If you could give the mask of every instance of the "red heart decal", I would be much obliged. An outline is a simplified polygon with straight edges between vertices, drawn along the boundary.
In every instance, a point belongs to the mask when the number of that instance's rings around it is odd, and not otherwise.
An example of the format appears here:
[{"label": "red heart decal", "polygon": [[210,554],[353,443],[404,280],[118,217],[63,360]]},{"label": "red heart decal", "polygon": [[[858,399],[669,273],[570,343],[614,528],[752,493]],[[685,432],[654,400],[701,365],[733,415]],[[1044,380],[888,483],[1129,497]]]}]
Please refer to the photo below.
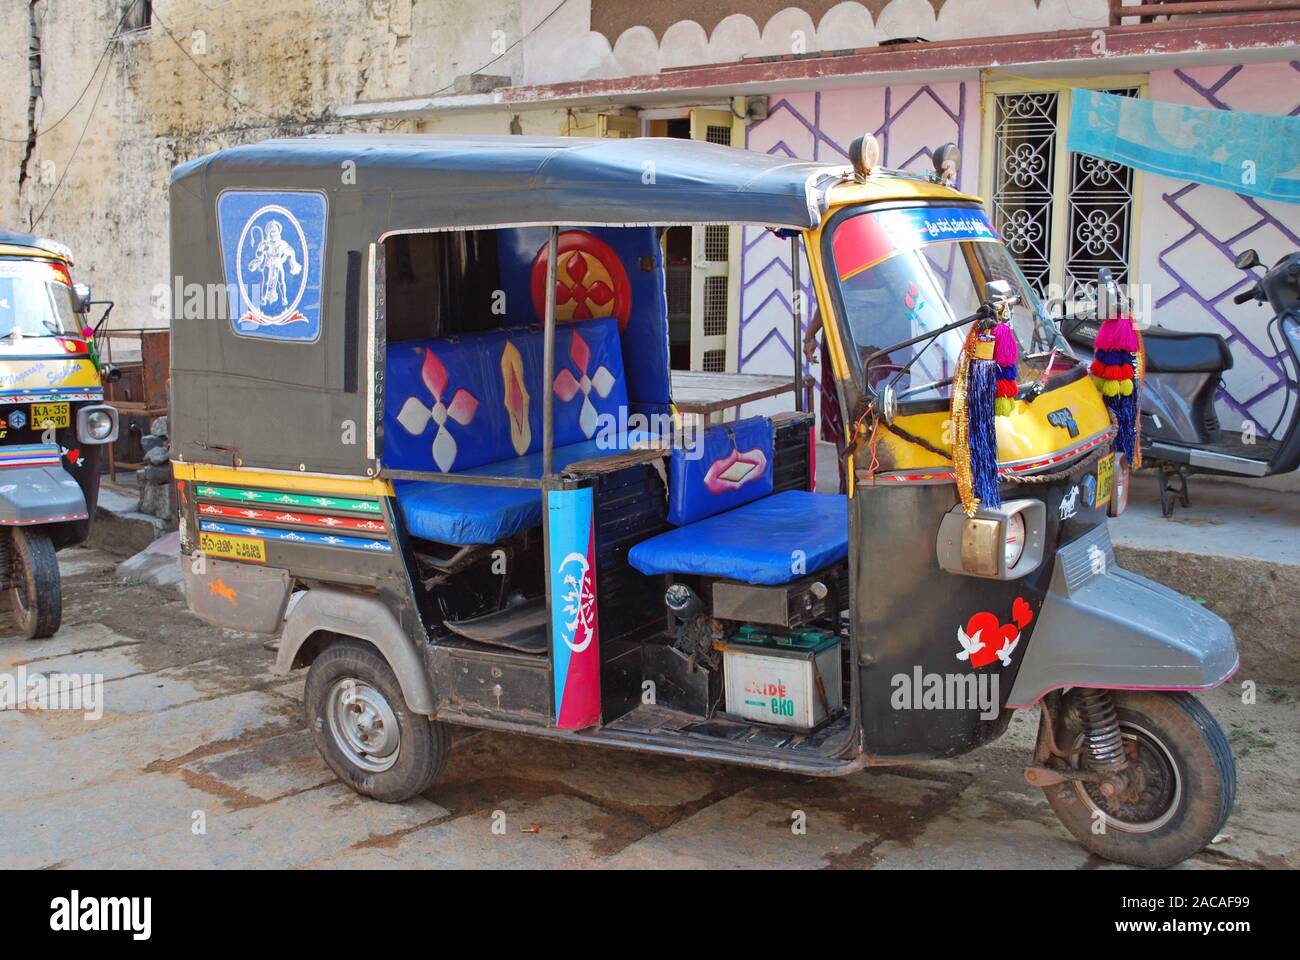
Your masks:
[{"label": "red heart decal", "polygon": [[1022,597],[1017,597],[1013,603],[1012,612],[1012,620],[1022,629],[1032,621],[1034,614],[1028,603]]},{"label": "red heart decal", "polygon": [[957,655],[958,659],[968,659],[972,668],[979,668],[996,660],[996,651],[1000,645],[1001,635],[1001,625],[998,617],[989,612],[981,612],[972,616],[968,622],[964,631],[959,630],[959,642],[963,649]]},{"label": "red heart decal", "polygon": [[69,463],[76,465],[81,456],[79,447],[75,449],[68,450],[66,455]]},{"label": "red heart decal", "polygon": [[999,653],[1009,658],[1019,642],[1022,628],[1032,620],[1033,612],[1024,600],[1018,597],[1013,606],[1013,623],[1002,624],[1000,618],[989,612],[981,612],[972,616],[963,629],[958,630],[958,641],[962,649],[956,655],[958,660],[966,660],[974,670],[1001,660]]}]

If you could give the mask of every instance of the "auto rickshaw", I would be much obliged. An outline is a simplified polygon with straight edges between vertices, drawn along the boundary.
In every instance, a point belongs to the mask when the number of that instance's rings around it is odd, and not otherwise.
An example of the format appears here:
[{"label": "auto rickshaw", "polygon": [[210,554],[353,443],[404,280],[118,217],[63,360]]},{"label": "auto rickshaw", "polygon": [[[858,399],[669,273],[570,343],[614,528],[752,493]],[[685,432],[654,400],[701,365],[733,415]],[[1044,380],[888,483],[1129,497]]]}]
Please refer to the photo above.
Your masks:
[{"label": "auto rickshaw", "polygon": [[[455,725],[822,776],[964,753],[1003,734],[1013,710],[1040,706],[1040,737],[1027,773],[1082,845],[1114,861],[1165,866],[1195,854],[1222,828],[1233,802],[1236,769],[1222,730],[1190,692],[1221,685],[1239,664],[1230,627],[1193,601],[1115,565],[1107,523],[1122,508],[1127,481],[1104,391],[1060,336],[975,199],[945,184],[959,159],[952,146],[937,151],[934,175],[880,170],[869,135],[854,143],[852,166],[810,163],[684,140],[323,135],[227,148],[177,167],[170,183],[173,317],[173,457],[181,504],[181,560],[190,610],[213,624],[279,636],[277,672],[306,667],[305,719],[326,763],[358,793],[397,803],[431,788],[447,761]],[[794,410],[697,426],[676,415],[669,363],[662,228],[672,225],[746,227],[745,243],[793,253],[794,291],[811,276],[847,429],[845,492],[813,493],[813,422],[793,373]],[[970,337],[997,318],[1015,353],[1000,365],[992,472],[981,498],[968,502],[951,424]],[[805,320],[797,308],[788,319],[796,346]]]},{"label": "auto rickshaw", "polygon": [[117,438],[118,420],[115,409],[104,403],[103,380],[112,372],[101,370],[86,317],[92,306],[89,287],[71,281],[72,253],[56,241],[0,231],[0,575],[23,634],[32,639],[54,635],[61,623],[62,597],[56,550],[87,540],[98,500],[101,449]]}]

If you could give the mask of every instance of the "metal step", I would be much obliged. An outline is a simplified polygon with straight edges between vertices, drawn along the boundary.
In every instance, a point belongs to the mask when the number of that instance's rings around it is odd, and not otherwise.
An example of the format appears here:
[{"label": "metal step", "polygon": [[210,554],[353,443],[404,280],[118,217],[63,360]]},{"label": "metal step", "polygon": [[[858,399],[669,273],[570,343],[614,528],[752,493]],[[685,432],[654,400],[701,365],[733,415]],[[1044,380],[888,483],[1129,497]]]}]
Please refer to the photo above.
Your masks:
[{"label": "metal step", "polygon": [[1267,475],[1268,461],[1242,457],[1199,448],[1193,448],[1156,441],[1151,444],[1147,452],[1150,457],[1176,463],[1188,464],[1193,467],[1216,470],[1227,473],[1245,476],[1262,477]]},{"label": "metal step", "polygon": [[446,627],[459,636],[475,642],[531,654],[545,654],[548,644],[548,620],[546,607],[543,598],[536,598],[492,613],[461,621],[443,621]]}]

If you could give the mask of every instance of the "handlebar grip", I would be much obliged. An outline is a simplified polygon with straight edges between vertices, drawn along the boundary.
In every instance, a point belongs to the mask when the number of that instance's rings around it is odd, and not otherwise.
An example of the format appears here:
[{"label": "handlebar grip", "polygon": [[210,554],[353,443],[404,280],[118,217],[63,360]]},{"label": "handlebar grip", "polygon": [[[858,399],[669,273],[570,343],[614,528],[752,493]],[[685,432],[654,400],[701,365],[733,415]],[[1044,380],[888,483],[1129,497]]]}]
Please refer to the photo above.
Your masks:
[{"label": "handlebar grip", "polygon": [[1234,304],[1240,305],[1252,300],[1256,299],[1256,294],[1254,288],[1250,288],[1237,294],[1233,298]]}]

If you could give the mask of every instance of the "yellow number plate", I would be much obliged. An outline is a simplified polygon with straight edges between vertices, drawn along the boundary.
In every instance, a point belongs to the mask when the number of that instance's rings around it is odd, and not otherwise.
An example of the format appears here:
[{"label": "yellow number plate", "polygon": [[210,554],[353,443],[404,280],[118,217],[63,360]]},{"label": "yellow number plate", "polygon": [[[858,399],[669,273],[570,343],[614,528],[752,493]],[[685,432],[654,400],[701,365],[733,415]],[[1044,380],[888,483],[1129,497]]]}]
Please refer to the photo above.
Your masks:
[{"label": "yellow number plate", "polygon": [[33,403],[31,410],[31,423],[32,427],[39,430],[51,427],[66,428],[71,426],[70,404],[66,402],[56,402],[54,403]]},{"label": "yellow number plate", "polygon": [[1114,466],[1115,455],[1113,453],[1104,457],[1098,462],[1097,473],[1097,488],[1095,506],[1100,509],[1110,502],[1113,492]]},{"label": "yellow number plate", "polygon": [[266,563],[265,540],[220,534],[204,533],[200,537],[200,548],[206,555],[260,563]]}]

